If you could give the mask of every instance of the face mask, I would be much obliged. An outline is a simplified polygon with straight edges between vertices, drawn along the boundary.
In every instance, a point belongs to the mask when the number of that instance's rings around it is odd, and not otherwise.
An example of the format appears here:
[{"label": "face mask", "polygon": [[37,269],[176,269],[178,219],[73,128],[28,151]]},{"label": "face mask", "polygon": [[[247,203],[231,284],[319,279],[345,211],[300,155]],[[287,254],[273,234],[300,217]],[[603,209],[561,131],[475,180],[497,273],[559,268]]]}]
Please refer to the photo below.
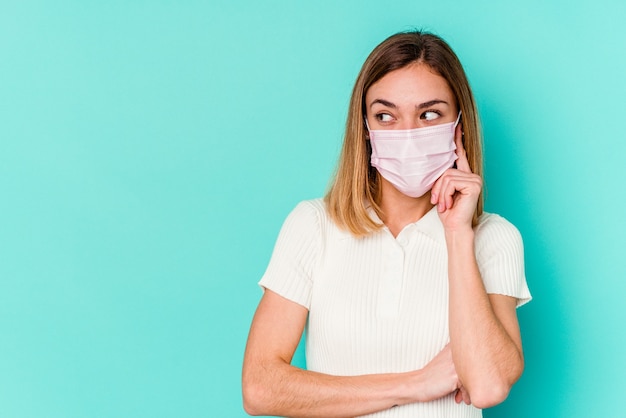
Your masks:
[{"label": "face mask", "polygon": [[460,111],[457,120],[454,122],[428,127],[405,130],[372,130],[368,128],[372,150],[371,159],[371,165],[377,169],[379,173],[397,189],[404,194],[411,197],[420,197],[430,190],[435,182],[448,168],[452,167],[456,159],[455,130],[461,115]]}]

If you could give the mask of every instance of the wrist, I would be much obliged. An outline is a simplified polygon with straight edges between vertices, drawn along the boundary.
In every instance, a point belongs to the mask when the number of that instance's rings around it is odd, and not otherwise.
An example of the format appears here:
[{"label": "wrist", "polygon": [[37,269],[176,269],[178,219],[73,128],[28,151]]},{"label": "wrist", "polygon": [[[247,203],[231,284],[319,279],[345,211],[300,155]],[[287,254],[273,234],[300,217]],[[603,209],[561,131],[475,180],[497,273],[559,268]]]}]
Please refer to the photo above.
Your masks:
[{"label": "wrist", "polygon": [[407,395],[412,399],[407,403],[421,402],[425,402],[429,400],[426,391],[427,378],[426,377],[423,369],[418,369],[408,373],[409,377],[406,388],[407,388]]},{"label": "wrist", "polygon": [[460,243],[469,242],[473,243],[475,234],[474,230],[470,225],[454,228],[445,228],[444,230],[446,242],[449,244],[454,243]]},{"label": "wrist", "polygon": [[474,257],[474,230],[470,228],[463,229],[447,230],[445,232],[445,237],[449,262],[454,260],[457,262],[461,260],[469,260]]}]

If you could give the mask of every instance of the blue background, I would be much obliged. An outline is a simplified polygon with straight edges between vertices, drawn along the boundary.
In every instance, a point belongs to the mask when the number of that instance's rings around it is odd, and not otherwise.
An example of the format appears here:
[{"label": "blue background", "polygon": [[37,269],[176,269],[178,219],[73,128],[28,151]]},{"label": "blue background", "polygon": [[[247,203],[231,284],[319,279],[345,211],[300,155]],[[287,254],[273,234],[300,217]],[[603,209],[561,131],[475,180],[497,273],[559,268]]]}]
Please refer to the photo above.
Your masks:
[{"label": "blue background", "polygon": [[0,2],[0,417],[241,417],[240,369],[249,323],[261,294],[256,284],[264,270],[283,219],[298,201],[323,195],[337,158],[351,88],[362,62],[373,47],[393,32],[414,28],[430,29],[447,39],[463,61],[479,103],[486,140],[487,210],[502,214],[519,227],[526,243],[527,278],[535,300],[519,310],[528,366],[505,404],[485,412],[485,417],[616,417],[623,413],[626,278],[625,258],[626,236],[624,185],[626,66],[626,4],[621,0],[492,2],[488,1],[228,1],[34,1]]}]

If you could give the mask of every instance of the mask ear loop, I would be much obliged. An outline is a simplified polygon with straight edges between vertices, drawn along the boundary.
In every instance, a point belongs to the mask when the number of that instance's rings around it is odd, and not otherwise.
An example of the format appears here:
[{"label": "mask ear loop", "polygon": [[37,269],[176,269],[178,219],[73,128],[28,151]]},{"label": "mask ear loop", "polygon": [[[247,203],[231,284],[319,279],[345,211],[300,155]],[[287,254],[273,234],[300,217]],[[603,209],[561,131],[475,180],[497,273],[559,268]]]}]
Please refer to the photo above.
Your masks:
[{"label": "mask ear loop", "polygon": [[[456,120],[454,127],[456,129],[457,126],[460,122],[461,117],[462,113],[460,110]],[[464,136],[464,132],[462,128],[462,136]]]},{"label": "mask ear loop", "polygon": [[363,118],[367,129],[366,138],[369,139],[370,139],[371,135],[371,130],[368,123],[367,118],[365,115]]},{"label": "mask ear loop", "polygon": [[[460,121],[462,112],[460,110],[454,125],[454,130],[457,127]],[[456,160],[451,168],[457,169],[457,167]],[[462,129],[462,136],[464,136],[464,133]],[[462,138],[463,147],[464,146],[464,142]]]}]

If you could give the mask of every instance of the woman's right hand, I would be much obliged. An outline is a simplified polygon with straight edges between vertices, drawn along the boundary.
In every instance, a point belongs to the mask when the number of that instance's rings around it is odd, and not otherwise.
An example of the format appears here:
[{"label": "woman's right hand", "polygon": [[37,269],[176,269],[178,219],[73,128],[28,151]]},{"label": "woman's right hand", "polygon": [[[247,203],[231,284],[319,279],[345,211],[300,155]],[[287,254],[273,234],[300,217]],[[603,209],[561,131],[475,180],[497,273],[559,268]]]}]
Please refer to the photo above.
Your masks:
[{"label": "woman's right hand", "polygon": [[452,357],[451,347],[448,343],[439,354],[437,354],[425,367],[420,370],[420,379],[424,384],[420,392],[424,395],[423,401],[431,401],[448,395],[454,393],[456,402],[459,403],[462,401],[469,405],[470,399],[467,393],[463,388],[457,374]]}]

